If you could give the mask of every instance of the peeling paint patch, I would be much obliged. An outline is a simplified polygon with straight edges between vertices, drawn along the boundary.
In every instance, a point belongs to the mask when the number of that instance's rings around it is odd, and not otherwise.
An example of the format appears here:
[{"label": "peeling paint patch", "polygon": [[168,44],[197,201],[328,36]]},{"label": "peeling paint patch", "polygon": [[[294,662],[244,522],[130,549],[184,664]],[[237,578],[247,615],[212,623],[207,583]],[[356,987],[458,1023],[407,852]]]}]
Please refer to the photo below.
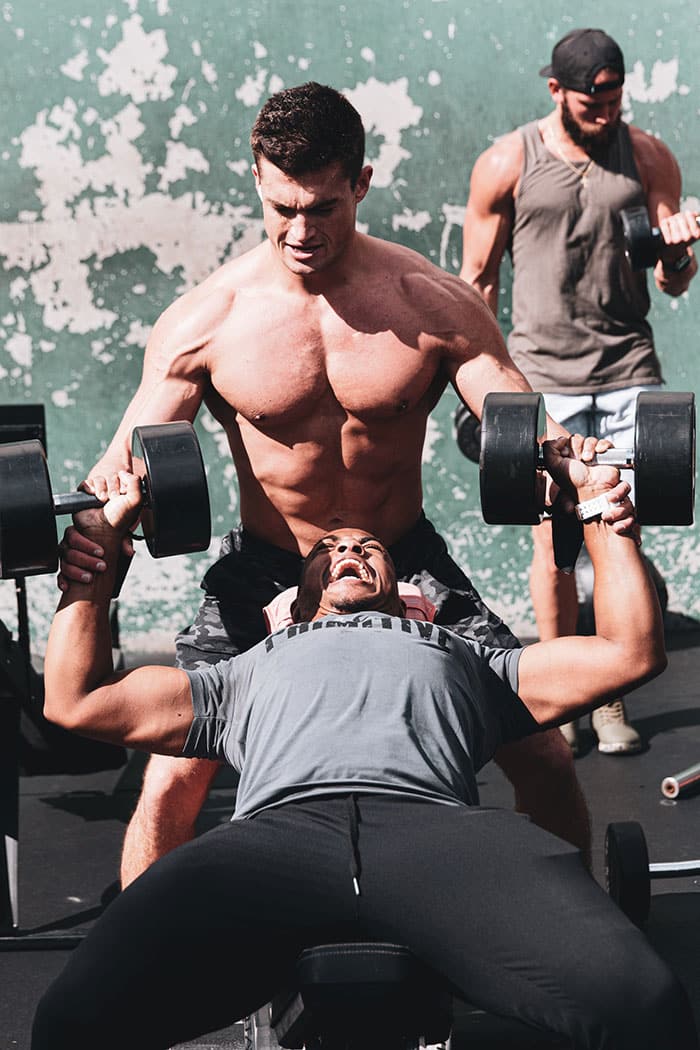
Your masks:
[{"label": "peeling paint patch", "polygon": [[149,33],[144,32],[142,18],[135,14],[122,24],[123,40],[109,53],[98,47],[97,54],[106,67],[97,82],[99,93],[104,96],[117,93],[130,97],[134,103],[140,104],[146,101],[166,100],[172,96],[172,85],[177,75],[175,66],[163,65],[163,59],[169,53],[164,30],[154,30]]},{"label": "peeling paint patch", "polygon": [[394,179],[396,170],[401,162],[411,157],[411,153],[401,146],[401,131],[419,124],[423,113],[423,109],[413,103],[408,93],[408,79],[404,77],[385,84],[372,76],[367,82],[344,92],[361,115],[367,132],[382,136],[384,140],[380,145],[378,156],[372,158],[374,169],[373,183],[376,187],[383,188],[390,186]]},{"label": "peeling paint patch", "polygon": [[5,344],[5,349],[16,363],[24,368],[31,368],[32,362],[32,341],[29,335],[18,330],[8,338]]},{"label": "peeling paint patch", "polygon": [[429,212],[425,211],[415,212],[411,212],[408,208],[404,208],[401,214],[394,214],[392,217],[392,228],[395,232],[402,228],[408,229],[414,232],[419,232],[432,222],[432,218]]},{"label": "peeling paint patch", "polygon": [[63,65],[59,67],[61,72],[67,77],[76,81],[81,81],[83,78],[83,73],[89,62],[87,50],[83,50]]}]

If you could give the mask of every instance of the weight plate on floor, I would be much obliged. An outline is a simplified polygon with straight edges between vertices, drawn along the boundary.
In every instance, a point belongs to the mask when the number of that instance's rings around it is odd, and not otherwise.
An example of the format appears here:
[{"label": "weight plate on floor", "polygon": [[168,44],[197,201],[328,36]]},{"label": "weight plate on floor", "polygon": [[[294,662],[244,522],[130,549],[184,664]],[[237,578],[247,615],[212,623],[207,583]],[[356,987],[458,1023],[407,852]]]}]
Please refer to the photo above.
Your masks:
[{"label": "weight plate on floor", "polygon": [[662,525],[692,525],[694,518],[695,483],[695,401],[693,392],[641,392],[637,399],[634,454],[635,468],[635,500],[638,520],[641,524]]},{"label": "weight plate on floor", "polygon": [[482,514],[488,524],[536,524],[540,522],[541,500],[537,468],[539,450],[538,439],[545,435],[546,425],[544,402],[541,394],[492,392],[485,397],[481,420],[480,483]]},{"label": "weight plate on floor", "polygon": [[633,821],[612,823],[607,826],[605,841],[605,873],[606,887],[610,896],[630,919],[638,925],[643,924],[648,917],[650,908],[651,885],[648,852],[644,832],[640,824]]},{"label": "weight plate on floor", "polygon": [[58,569],[58,546],[57,529],[45,452],[40,440],[0,444],[0,574],[3,579],[54,572]]},{"label": "weight plate on floor", "polygon": [[474,463],[479,463],[481,444],[481,426],[480,422],[463,403],[458,408],[455,414],[455,421],[457,444],[463,455]]},{"label": "weight plate on floor", "polygon": [[141,477],[145,492],[141,524],[148,548],[154,559],[206,550],[211,541],[211,520],[207,481],[199,443],[191,422],[180,421],[172,423],[134,427],[132,438],[133,471]]}]

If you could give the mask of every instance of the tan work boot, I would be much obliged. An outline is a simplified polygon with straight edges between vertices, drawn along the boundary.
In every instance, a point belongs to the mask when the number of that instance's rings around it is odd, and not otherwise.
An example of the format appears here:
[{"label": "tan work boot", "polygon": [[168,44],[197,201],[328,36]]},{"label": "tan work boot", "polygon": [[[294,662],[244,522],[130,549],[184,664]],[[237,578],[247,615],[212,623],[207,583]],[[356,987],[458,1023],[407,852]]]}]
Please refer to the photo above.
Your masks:
[{"label": "tan work boot", "polygon": [[572,721],[560,725],[559,727],[562,734],[569,745],[574,757],[578,754],[579,750],[578,731],[578,721]]},{"label": "tan work boot", "polygon": [[633,754],[641,751],[642,743],[640,737],[636,730],[627,723],[623,699],[619,699],[592,711],[591,716],[591,726],[598,738],[598,750],[603,753],[610,754]]}]

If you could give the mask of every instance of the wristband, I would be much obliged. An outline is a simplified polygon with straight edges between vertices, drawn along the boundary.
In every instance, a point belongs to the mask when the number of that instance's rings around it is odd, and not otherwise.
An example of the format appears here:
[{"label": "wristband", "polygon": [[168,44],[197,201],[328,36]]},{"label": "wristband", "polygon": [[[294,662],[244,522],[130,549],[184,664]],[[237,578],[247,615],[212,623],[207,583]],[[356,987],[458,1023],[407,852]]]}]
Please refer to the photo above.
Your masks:
[{"label": "wristband", "polygon": [[605,495],[601,495],[577,504],[575,508],[576,514],[579,520],[584,523],[600,518],[601,514],[610,509],[610,505],[609,501]]}]

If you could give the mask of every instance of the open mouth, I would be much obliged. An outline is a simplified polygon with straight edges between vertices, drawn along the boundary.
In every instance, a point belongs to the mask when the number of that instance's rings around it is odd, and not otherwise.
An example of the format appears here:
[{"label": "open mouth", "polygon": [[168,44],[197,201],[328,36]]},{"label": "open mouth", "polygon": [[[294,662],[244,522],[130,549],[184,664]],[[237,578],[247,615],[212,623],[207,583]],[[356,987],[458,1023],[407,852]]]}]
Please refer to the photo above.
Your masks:
[{"label": "open mouth", "polygon": [[357,579],[369,583],[371,582],[371,575],[366,565],[362,562],[353,558],[344,558],[337,561],[330,571],[329,578],[330,582],[336,582],[341,579],[350,578]]}]

